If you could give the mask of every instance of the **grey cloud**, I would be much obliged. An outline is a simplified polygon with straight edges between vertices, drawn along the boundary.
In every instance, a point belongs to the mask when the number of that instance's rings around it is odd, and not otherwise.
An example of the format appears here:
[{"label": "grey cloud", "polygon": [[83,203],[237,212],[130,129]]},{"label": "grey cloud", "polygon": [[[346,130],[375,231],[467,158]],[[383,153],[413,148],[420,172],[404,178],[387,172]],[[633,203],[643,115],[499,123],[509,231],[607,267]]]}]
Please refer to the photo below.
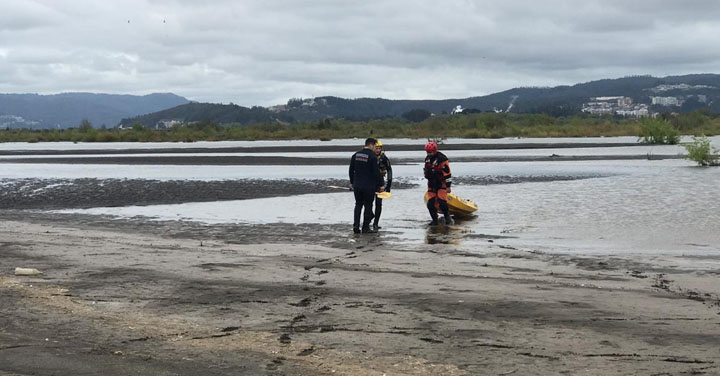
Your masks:
[{"label": "grey cloud", "polygon": [[2,37],[2,33],[15,33],[38,28],[46,28],[59,23],[62,21],[62,15],[51,8],[41,4],[31,1],[21,1],[9,0],[0,2],[0,14],[3,15],[0,20],[0,37]]},{"label": "grey cloud", "polygon": [[370,0],[366,1],[327,0],[306,2],[249,0],[241,2],[222,0],[207,3],[185,0],[130,0],[123,2],[70,1],[0,2],[0,11],[13,21],[0,21],[0,91],[53,93],[65,91],[124,92],[140,94],[171,91],[195,100],[253,105],[270,105],[285,102],[289,97],[328,95],[352,97],[423,98],[465,97],[486,94],[518,86],[570,84],[594,79],[647,73],[660,75],[718,71],[720,54],[716,51],[714,37],[720,30],[715,21],[720,15],[720,2],[701,0],[689,3],[643,0],[628,2],[618,0],[509,2],[452,0],[444,2],[399,0],[395,1]]}]

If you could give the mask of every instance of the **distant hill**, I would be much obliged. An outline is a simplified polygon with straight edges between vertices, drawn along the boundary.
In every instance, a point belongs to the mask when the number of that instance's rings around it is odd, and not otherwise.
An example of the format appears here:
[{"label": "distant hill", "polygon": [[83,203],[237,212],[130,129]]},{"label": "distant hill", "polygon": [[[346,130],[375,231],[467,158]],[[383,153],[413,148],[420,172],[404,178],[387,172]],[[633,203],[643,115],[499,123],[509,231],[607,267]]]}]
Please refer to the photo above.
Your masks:
[{"label": "distant hill", "polygon": [[[595,97],[623,96],[632,98],[634,103],[648,104],[654,111],[688,112],[702,107],[720,113],[720,74],[696,74],[692,75],[662,77],[638,76],[593,81],[569,86],[516,88],[490,95],[458,99],[430,100],[393,100],[378,98],[368,98],[348,99],[330,96],[305,99],[290,99],[288,103],[268,108],[258,107],[248,108],[235,105],[225,105],[201,103],[191,103],[155,113],[121,120],[124,125],[138,123],[148,126],[154,126],[162,120],[175,120],[183,122],[207,120],[219,123],[235,123],[246,124],[276,122],[310,122],[330,118],[343,118],[351,120],[365,120],[398,116],[415,109],[423,109],[436,114],[449,113],[457,106],[474,111],[505,111],[527,113],[544,113],[555,116],[567,116],[580,113],[583,105]],[[652,97],[673,97],[683,98],[683,105],[666,107],[652,105]]]},{"label": "distant hill", "polygon": [[[119,123],[124,126],[130,126],[136,123],[139,123],[148,127],[155,127],[158,123],[175,121],[184,122],[211,121],[219,124],[230,123],[251,124],[272,122],[286,117],[278,114],[274,114],[266,108],[260,107],[256,107],[248,108],[232,104],[228,105],[207,103],[195,103],[193,102],[145,115],[124,119]],[[292,119],[286,118],[291,121]]]},{"label": "distant hill", "polygon": [[150,113],[187,103],[188,99],[169,93],[159,93],[142,96],[86,93],[64,93],[53,95],[23,94],[0,94],[0,128],[30,128],[37,129],[58,127],[62,128],[75,127],[84,119],[88,119],[95,127],[105,126],[110,127],[116,126],[122,118]]}]

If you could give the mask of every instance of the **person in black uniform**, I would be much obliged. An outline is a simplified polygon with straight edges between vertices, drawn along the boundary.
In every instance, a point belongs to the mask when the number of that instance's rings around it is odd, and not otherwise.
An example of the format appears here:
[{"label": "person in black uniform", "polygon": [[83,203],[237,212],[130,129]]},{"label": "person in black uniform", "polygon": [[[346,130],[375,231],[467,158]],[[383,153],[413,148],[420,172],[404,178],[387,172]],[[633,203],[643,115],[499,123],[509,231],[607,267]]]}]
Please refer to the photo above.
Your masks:
[{"label": "person in black uniform", "polygon": [[[384,184],[386,192],[390,192],[392,181],[392,169],[390,161],[384,152],[382,142],[378,139],[376,146],[376,154],[378,158],[379,166],[381,174],[385,180],[386,184]],[[382,203],[383,199],[379,197],[376,197],[375,202],[375,207],[373,229],[376,231],[381,228],[379,225],[379,221],[382,211]]]},{"label": "person in black uniform", "polygon": [[[370,223],[373,218],[372,205],[375,198],[375,193],[384,191],[384,185],[377,158],[375,151],[377,140],[373,138],[368,138],[365,142],[365,146],[362,150],[357,152],[352,156],[349,167],[350,188],[354,190],[355,200],[353,230],[356,234],[361,232],[366,233],[376,232],[378,231],[370,228]],[[364,213],[362,227],[360,229],[360,217],[364,206]]]}]

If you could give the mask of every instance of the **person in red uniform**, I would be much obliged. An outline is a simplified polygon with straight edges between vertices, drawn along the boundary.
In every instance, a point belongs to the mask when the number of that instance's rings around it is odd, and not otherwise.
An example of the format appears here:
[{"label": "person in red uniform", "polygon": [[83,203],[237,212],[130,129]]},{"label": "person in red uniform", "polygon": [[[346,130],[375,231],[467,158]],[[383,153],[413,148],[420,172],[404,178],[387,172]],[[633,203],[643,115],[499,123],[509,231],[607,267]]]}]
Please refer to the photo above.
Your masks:
[{"label": "person in red uniform", "polygon": [[429,225],[438,225],[438,207],[442,212],[445,219],[445,224],[452,224],[453,222],[450,216],[447,201],[447,194],[451,192],[451,187],[452,181],[451,176],[451,172],[448,159],[443,153],[439,152],[437,143],[433,142],[428,142],[425,147],[427,155],[424,166],[424,175],[428,182],[428,190],[425,196],[428,198],[427,207],[430,213],[432,220]]}]

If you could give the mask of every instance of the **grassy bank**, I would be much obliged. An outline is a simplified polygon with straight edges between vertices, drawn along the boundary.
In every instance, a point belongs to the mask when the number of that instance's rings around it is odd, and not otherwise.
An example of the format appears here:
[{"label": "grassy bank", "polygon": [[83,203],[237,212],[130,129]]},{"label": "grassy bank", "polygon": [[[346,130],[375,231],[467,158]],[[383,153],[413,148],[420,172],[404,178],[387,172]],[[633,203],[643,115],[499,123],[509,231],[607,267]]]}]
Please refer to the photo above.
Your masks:
[{"label": "grassy bank", "polygon": [[[60,141],[83,142],[179,142],[235,140],[288,139],[330,139],[359,137],[396,138],[400,137],[417,138],[437,137],[450,138],[556,137],[639,136],[642,132],[642,121],[633,119],[616,119],[609,117],[553,117],[542,114],[480,113],[465,115],[438,115],[416,123],[399,118],[392,118],[362,122],[354,122],[341,119],[329,119],[315,123],[297,124],[265,124],[251,125],[225,124],[219,125],[208,121],[176,126],[169,130],[153,130],[137,125],[130,129],[95,129],[85,121],[81,127],[63,130],[0,130],[0,142],[49,142]],[[681,134],[698,135],[720,135],[720,116],[710,113],[694,112],[664,118]]]}]

